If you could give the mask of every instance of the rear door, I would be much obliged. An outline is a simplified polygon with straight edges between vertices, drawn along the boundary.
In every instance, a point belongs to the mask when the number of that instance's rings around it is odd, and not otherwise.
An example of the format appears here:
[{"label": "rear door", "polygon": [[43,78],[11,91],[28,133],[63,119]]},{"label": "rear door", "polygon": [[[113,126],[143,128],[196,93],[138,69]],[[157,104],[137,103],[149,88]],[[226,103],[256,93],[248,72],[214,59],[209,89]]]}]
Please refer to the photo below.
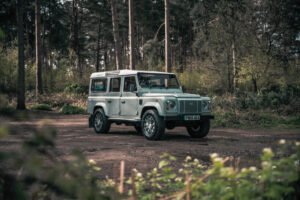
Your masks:
[{"label": "rear door", "polygon": [[120,77],[116,77],[114,78],[110,78],[109,89],[109,95],[107,98],[106,102],[108,110],[108,115],[111,117],[118,117],[120,114],[120,105],[121,87],[121,79]]}]

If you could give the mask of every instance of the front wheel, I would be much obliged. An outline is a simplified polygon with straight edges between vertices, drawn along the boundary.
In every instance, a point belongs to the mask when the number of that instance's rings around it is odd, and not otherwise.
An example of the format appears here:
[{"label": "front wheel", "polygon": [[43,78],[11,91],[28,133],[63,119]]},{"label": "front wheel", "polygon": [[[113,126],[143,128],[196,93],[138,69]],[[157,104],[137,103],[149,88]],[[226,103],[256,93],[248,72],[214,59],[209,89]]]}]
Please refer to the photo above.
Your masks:
[{"label": "front wheel", "polygon": [[93,126],[96,133],[106,133],[108,132],[110,128],[110,124],[103,110],[104,109],[99,108],[94,111],[93,118]]},{"label": "front wheel", "polygon": [[164,135],[165,129],[165,125],[163,120],[158,114],[156,110],[152,109],[151,110],[147,110],[143,115],[142,118],[142,122],[141,127],[143,135],[149,140],[159,140]]},{"label": "front wheel", "polygon": [[201,138],[205,137],[209,133],[210,127],[210,120],[204,120],[206,121],[202,121],[196,124],[195,124],[188,126],[187,125],[187,130],[190,136],[194,138]]}]

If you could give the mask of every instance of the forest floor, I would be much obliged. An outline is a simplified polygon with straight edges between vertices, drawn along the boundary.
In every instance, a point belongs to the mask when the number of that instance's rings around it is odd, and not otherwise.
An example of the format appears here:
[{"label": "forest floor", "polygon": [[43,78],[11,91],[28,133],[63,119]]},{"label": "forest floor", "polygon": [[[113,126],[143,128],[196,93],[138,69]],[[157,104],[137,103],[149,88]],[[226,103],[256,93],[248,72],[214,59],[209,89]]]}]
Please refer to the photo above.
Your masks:
[{"label": "forest floor", "polygon": [[32,129],[37,127],[43,122],[45,122],[57,130],[56,146],[61,158],[66,159],[71,159],[72,150],[76,149],[80,151],[90,159],[94,159],[101,168],[101,176],[105,176],[114,177],[118,172],[118,167],[121,160],[125,160],[125,174],[129,176],[133,167],[143,172],[146,172],[157,166],[163,153],[168,153],[176,157],[177,161],[174,167],[181,168],[182,162],[187,156],[198,159],[203,165],[208,166],[210,163],[210,154],[217,153],[222,157],[233,156],[234,158],[231,164],[241,167],[248,166],[258,166],[261,152],[263,148],[268,147],[275,149],[278,147],[278,140],[283,139],[290,141],[300,141],[300,130],[282,129],[283,130],[271,129],[250,129],[244,130],[240,129],[218,128],[212,129],[207,137],[203,139],[193,139],[188,136],[185,128],[176,128],[172,130],[167,130],[164,138],[160,141],[148,141],[141,135],[137,133],[133,127],[120,125],[112,125],[109,133],[105,134],[95,134],[93,129],[88,127],[88,115],[64,115],[53,112],[36,112],[27,114],[26,120],[16,120],[12,118],[4,117],[0,116],[0,122],[11,129],[12,134],[4,138],[0,139],[0,151],[16,150],[21,147],[22,142],[32,136]]}]

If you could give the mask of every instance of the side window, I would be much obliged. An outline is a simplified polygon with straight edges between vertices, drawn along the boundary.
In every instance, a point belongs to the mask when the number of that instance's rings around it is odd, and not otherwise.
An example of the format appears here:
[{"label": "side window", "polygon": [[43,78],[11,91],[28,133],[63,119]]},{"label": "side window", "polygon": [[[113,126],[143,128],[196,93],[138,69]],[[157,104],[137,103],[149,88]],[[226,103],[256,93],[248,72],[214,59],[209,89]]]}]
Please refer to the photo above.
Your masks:
[{"label": "side window", "polygon": [[137,91],[137,89],[136,80],[134,76],[130,77],[125,77],[124,82],[124,90],[122,91],[127,92],[132,92]]},{"label": "side window", "polygon": [[120,80],[122,79],[118,78],[112,78],[110,82],[110,92],[120,92],[120,83],[121,81]]},{"label": "side window", "polygon": [[93,79],[92,81],[91,88],[91,92],[106,92],[107,84],[107,79]]}]

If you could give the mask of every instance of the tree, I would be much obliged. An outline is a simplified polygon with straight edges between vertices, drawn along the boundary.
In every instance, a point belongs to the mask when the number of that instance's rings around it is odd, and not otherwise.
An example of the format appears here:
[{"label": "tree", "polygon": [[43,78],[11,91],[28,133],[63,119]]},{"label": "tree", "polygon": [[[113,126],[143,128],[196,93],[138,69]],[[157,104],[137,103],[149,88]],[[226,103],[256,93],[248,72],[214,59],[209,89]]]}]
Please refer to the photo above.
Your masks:
[{"label": "tree", "polygon": [[165,1],[165,72],[167,72],[171,71],[171,64],[170,49],[170,45],[169,28],[169,0],[165,0],[164,3]]},{"label": "tree", "polygon": [[40,43],[41,45],[40,27],[40,0],[35,0],[35,42],[36,68],[36,97],[38,97],[38,95],[43,93],[42,82],[42,71],[41,52]]},{"label": "tree", "polygon": [[128,0],[128,7],[129,25],[129,51],[130,49],[129,58],[129,69],[135,69],[135,62],[134,45],[134,28],[133,11],[133,0]]},{"label": "tree", "polygon": [[115,48],[114,50],[115,54],[116,70],[122,69],[122,65],[121,50],[120,46],[119,31],[118,19],[116,7],[116,3],[115,0],[111,0],[111,8],[112,18],[113,32]]},{"label": "tree", "polygon": [[17,3],[17,15],[18,21],[17,19],[18,29],[18,73],[17,94],[18,92],[17,99],[17,109],[22,110],[26,109],[25,102],[25,76],[24,57],[24,36],[23,8],[23,0],[18,0]]}]

